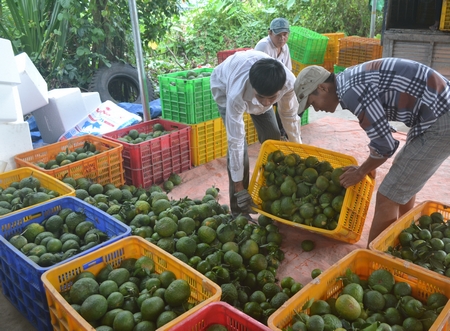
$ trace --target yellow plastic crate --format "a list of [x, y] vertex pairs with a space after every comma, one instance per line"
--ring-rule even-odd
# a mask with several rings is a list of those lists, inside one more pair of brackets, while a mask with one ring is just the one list
[[[391, 272], [394, 276], [396, 282], [405, 282], [409, 283], [412, 289], [412, 296], [420, 301], [425, 302], [430, 294], [438, 292], [450, 297], [450, 282], [443, 279], [434, 277], [434, 275], [415, 268], [410, 268], [410, 264], [405, 264], [403, 261], [394, 259], [366, 249], [358, 249], [350, 253], [326, 270], [313, 281], [309, 283], [291, 298], [269, 317], [268, 324], [271, 330], [280, 331], [290, 325], [292, 318], [296, 311], [300, 311], [305, 303], [311, 299], [318, 300], [325, 300], [331, 297], [337, 298], [344, 287], [343, 282], [337, 278], [343, 276], [348, 268], [362, 279], [367, 279], [370, 274], [374, 271], [382, 268]], [[440, 330], [450, 330], [450, 300], [444, 308], [430, 329], [435, 331]]]
[[[18, 182], [24, 178], [31, 176], [37, 178], [40, 182], [42, 187], [59, 193], [59, 197], [68, 196], [75, 196], [75, 189], [66, 184], [61, 181], [54, 178], [46, 174], [39, 170], [28, 167], [24, 167], [22, 168], [16, 169], [6, 172], [0, 174], [0, 187], [4, 189], [10, 186], [10, 184], [14, 182]], [[23, 208], [7, 214], [0, 216], [0, 219], [7, 216], [32, 208], [37, 205], [32, 206]]]
[[338, 56], [339, 52], [339, 39], [344, 38], [346, 34], [342, 33], [325, 33], [323, 35], [329, 38], [327, 46], [325, 53], [324, 62], [332, 62], [333, 64], [337, 63]]
[[[355, 243], [360, 239], [364, 226], [365, 220], [374, 188], [375, 180], [366, 176], [361, 182], [351, 187], [347, 188], [337, 226], [334, 230], [323, 229], [297, 223], [272, 215], [259, 208], [254, 209], [259, 213], [265, 215], [281, 223], [313, 232], [338, 240], [350, 243]], [[265, 164], [270, 153], [277, 150], [281, 150], [285, 154], [295, 153], [299, 155], [303, 158], [310, 156], [315, 156], [321, 161], [328, 161], [334, 168], [352, 165], [357, 165], [357, 161], [351, 156], [312, 146], [281, 141], [269, 140], [262, 144], [249, 186], [248, 190], [255, 203], [260, 207], [262, 202], [259, 196], [259, 188], [265, 184], [264, 169], [263, 165]]]
[[221, 118], [218, 118], [213, 120], [208, 121], [197, 124], [191, 125], [191, 159], [194, 166], [204, 164], [218, 158], [225, 156], [227, 153], [227, 136], [225, 127]]
[[[292, 70], [293, 74], [297, 77], [300, 72], [305, 68], [308, 66], [314, 65], [312, 64], [304, 64], [292, 59], [291, 58], [292, 66]], [[323, 64], [316, 64], [320, 66]]]
[[131, 236], [120, 240], [86, 255], [49, 270], [42, 275], [41, 279], [43, 283], [48, 303], [53, 330], [86, 331], [84, 330], [95, 331], [95, 329], [74, 310], [60, 294], [70, 289], [74, 279], [77, 275], [86, 270], [96, 274], [109, 263], [113, 268], [118, 268], [124, 259], [146, 256], [152, 258], [155, 264], [155, 272], [159, 274], [167, 270], [173, 271], [177, 279], [187, 280], [191, 288], [191, 296], [188, 302], [196, 304], [192, 309], [158, 329], [157, 331], [168, 330], [172, 327], [211, 302], [220, 301], [221, 293], [221, 288], [216, 284], [192, 268], [161, 249], [138, 236]]
[[[369, 244], [369, 249], [388, 255], [387, 251], [389, 247], [396, 247], [399, 243], [398, 235], [405, 229], [409, 228], [411, 224], [416, 223], [421, 215], [429, 215], [434, 212], [440, 212], [448, 223], [450, 216], [450, 206], [439, 202], [431, 201], [424, 201], [399, 218], [398, 220], [393, 223]], [[431, 272], [428, 269], [415, 265], [413, 266]], [[439, 274], [435, 273], [437, 275], [448, 278]]]
[[[71, 177], [75, 179], [84, 177], [103, 185], [111, 183], [118, 187], [124, 184], [123, 166], [122, 153], [123, 145], [116, 142], [92, 135], [84, 135], [41, 147], [15, 156], [15, 161], [18, 168], [23, 167], [28, 167], [37, 169], [46, 174], [61, 180], [66, 177]], [[41, 161], [45, 163], [55, 158], [59, 152], [73, 151], [77, 148], [82, 147], [86, 141], [94, 144], [96, 148], [100, 153], [82, 160], [77, 161], [54, 169], [43, 169], [35, 164]]]
[[[204, 122], [199, 124], [191, 125], [191, 153], [192, 165], [197, 166], [209, 162], [213, 160], [227, 155], [227, 136], [225, 127], [221, 118], [220, 118]], [[258, 136], [251, 117], [248, 113], [244, 113], [244, 119], [246, 135], [246, 140], [248, 145], [258, 142]]]
[[439, 29], [441, 31], [450, 31], [450, 1], [448, 0], [443, 0], [441, 14]]

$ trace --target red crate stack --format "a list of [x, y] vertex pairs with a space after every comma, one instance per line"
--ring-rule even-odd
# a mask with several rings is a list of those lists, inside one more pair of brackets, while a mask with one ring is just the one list
[[[154, 184], [159, 184], [168, 179], [171, 173], [179, 174], [191, 168], [190, 140], [191, 128], [189, 125], [161, 119], [156, 119], [132, 126], [103, 135], [103, 137], [120, 143], [124, 146], [122, 153], [124, 164], [125, 179], [126, 183], [139, 187], [146, 188]], [[129, 131], [134, 129], [141, 133], [149, 133], [153, 131], [153, 125], [158, 123], [163, 125], [165, 131], [169, 131], [170, 133], [136, 144], [125, 142], [118, 139], [127, 135]]]
[[253, 49], [251, 48], [239, 48], [235, 49], [219, 51], [217, 54], [218, 64], [222, 63], [226, 58], [230, 56], [239, 51], [245, 51]]

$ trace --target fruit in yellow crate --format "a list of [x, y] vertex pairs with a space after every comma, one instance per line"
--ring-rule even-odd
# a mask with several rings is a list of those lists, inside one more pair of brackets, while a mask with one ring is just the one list
[[122, 310], [115, 315], [113, 322], [113, 330], [132, 331], [135, 325], [134, 317], [132, 312], [127, 310]]
[[81, 305], [88, 297], [94, 294], [98, 294], [99, 290], [99, 285], [94, 279], [90, 278], [82, 278], [73, 283], [69, 293], [72, 304], [73, 303]]
[[388, 271], [384, 269], [377, 269], [371, 273], [368, 279], [368, 284], [369, 286], [382, 285], [389, 292], [391, 291], [395, 283], [395, 280], [392, 274]]
[[108, 308], [108, 304], [106, 298], [99, 294], [94, 294], [85, 299], [81, 305], [80, 312], [81, 316], [88, 321], [95, 321], [103, 317], [106, 312]]
[[315, 243], [312, 241], [307, 239], [302, 241], [301, 246], [302, 249], [307, 252], [312, 251], [315, 247]]
[[360, 316], [361, 312], [361, 306], [355, 298], [348, 294], [341, 294], [337, 299], [335, 303], [335, 308], [341, 317], [349, 321], [353, 321], [355, 320]]
[[172, 307], [176, 307], [185, 304], [189, 299], [191, 294], [191, 290], [189, 285], [187, 281], [182, 279], [177, 279], [172, 281], [164, 293], [164, 301]]
[[319, 276], [322, 272], [320, 269], [316, 268], [312, 270], [311, 273], [311, 278], [314, 279]]

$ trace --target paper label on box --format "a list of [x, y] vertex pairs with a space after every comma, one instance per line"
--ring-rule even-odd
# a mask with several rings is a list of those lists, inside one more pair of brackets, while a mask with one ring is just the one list
[[88, 134], [101, 135], [136, 124], [143, 120], [140, 116], [133, 114], [118, 106], [113, 102], [108, 100], [103, 103], [74, 127], [63, 134], [58, 140], [61, 141], [77, 136]]

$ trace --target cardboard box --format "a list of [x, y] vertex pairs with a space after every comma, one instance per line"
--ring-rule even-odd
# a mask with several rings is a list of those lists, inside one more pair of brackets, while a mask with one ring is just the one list
[[21, 53], [14, 58], [16, 62], [21, 82], [18, 86], [19, 95], [22, 107], [22, 111], [23, 115], [28, 114], [35, 110], [48, 104], [48, 90], [46, 82], [26, 53]]
[[11, 42], [10, 40], [0, 38], [0, 52], [1, 56], [0, 65], [0, 84], [17, 85], [21, 83], [16, 63], [14, 58], [14, 54]]
[[88, 114], [79, 88], [63, 88], [61, 89], [55, 89], [48, 92], [48, 97], [49, 103], [33, 112], [38, 128], [45, 143], [56, 143], [61, 135], [79, 123]]
[[92, 112], [96, 110], [96, 108], [100, 106], [102, 102], [101, 100], [98, 92], [83, 92], [82, 95], [83, 101], [88, 115]]
[[14, 122], [21, 118], [22, 118], [22, 114], [21, 105], [17, 88], [17, 86], [2, 84], [0, 84], [0, 122]]
[[0, 164], [2, 164], [2, 161], [7, 163], [6, 168], [1, 170], [8, 171], [16, 168], [16, 164], [14, 160], [14, 156], [19, 153], [27, 152], [33, 149], [30, 132], [29, 125], [27, 122], [22, 122], [20, 123], [0, 123], [0, 146], [3, 146], [0, 149]]

